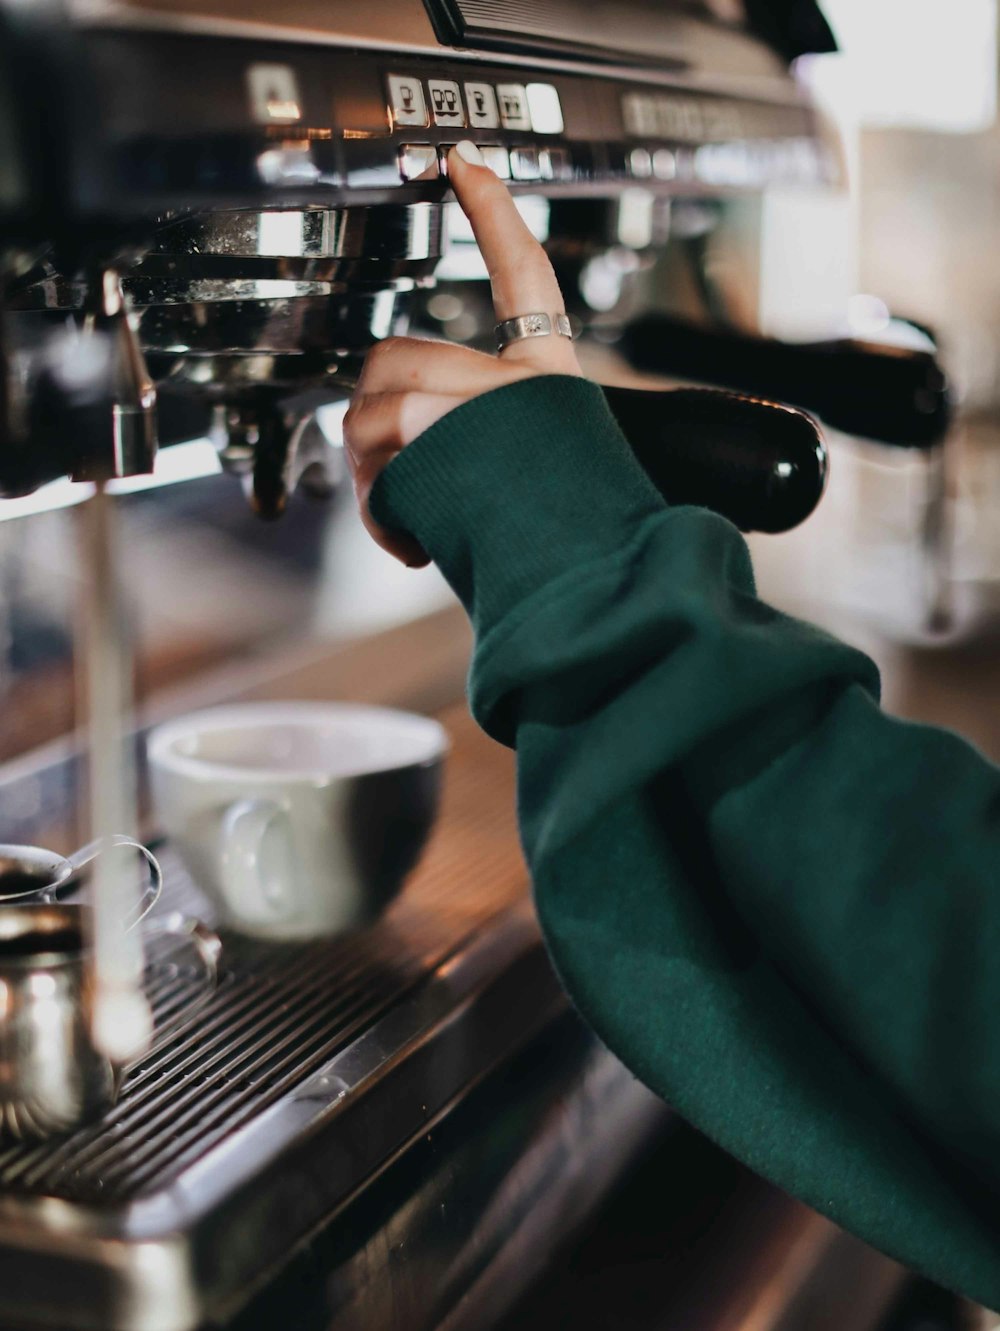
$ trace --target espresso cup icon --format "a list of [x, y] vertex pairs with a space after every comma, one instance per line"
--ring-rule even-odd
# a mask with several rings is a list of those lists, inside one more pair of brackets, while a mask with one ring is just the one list
[[457, 90], [453, 88], [433, 88], [432, 93], [433, 103], [436, 115], [441, 116], [453, 116], [459, 113], [459, 104]]
[[414, 90], [411, 85], [402, 84], [400, 88], [400, 95], [404, 111], [408, 113], [413, 111], [415, 98], [414, 94]]

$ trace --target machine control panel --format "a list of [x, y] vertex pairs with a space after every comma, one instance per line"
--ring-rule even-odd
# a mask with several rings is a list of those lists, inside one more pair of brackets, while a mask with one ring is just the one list
[[[404, 56], [377, 50], [280, 44], [213, 37], [146, 40], [143, 33], [93, 32], [94, 64], [106, 99], [107, 140], [118, 144], [125, 190], [148, 206], [194, 208], [201, 198], [240, 206], [263, 194], [293, 203], [379, 202], [401, 193], [401, 200], [441, 198], [447, 148], [466, 136], [476, 142], [497, 174], [519, 189], [555, 195], [613, 195], [626, 189], [695, 194], [758, 190], [772, 184], [819, 184], [837, 177], [838, 164], [818, 131], [813, 111], [794, 97], [774, 102], [677, 87], [642, 77], [512, 62], [431, 55]], [[110, 74], [128, 70], [128, 80]]]
[[550, 83], [492, 83], [429, 78], [425, 81], [418, 77], [389, 73], [388, 81], [390, 111], [394, 127], [427, 126], [431, 123], [453, 127], [511, 130], [547, 134], [561, 134], [565, 128], [558, 90]]

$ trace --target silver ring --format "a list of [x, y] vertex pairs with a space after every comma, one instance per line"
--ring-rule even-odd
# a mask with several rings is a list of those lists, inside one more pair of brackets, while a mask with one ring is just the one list
[[556, 335], [562, 336], [572, 340], [573, 336], [570, 320], [565, 313], [551, 315], [544, 313], [532, 313], [513, 318], [497, 324], [495, 330], [498, 353], [502, 353], [511, 344], [526, 339]]

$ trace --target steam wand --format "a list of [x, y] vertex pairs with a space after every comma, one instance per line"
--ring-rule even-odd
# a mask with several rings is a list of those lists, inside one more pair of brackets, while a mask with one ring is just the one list
[[104, 486], [112, 477], [152, 469], [155, 447], [154, 411], [155, 392], [128, 317], [117, 272], [107, 267], [97, 275], [80, 337], [93, 355], [83, 355], [80, 364], [95, 367], [92, 387], [78, 386], [81, 471], [96, 482], [95, 495], [79, 507], [79, 527], [85, 586], [82, 611], [90, 749], [90, 811], [93, 839], [100, 847], [94, 866], [92, 926], [93, 1039], [96, 1046], [118, 1067], [145, 1052], [154, 1033], [151, 1009], [143, 989], [144, 959], [141, 929], [127, 926], [140, 912], [140, 889], [130, 860], [114, 849], [116, 835], [135, 833], [134, 774], [126, 757], [124, 720], [130, 710], [132, 678], [115, 505]]
[[89, 789], [92, 839], [99, 847], [92, 879], [92, 977], [94, 997], [92, 1033], [95, 1045], [115, 1064], [122, 1065], [147, 1049], [152, 1037], [152, 1014], [143, 990], [144, 959], [141, 929], [126, 927], [139, 911], [139, 889], [130, 857], [113, 848], [116, 834], [133, 834], [136, 822], [133, 773], [126, 757], [123, 719], [127, 713], [131, 692], [114, 500], [99, 480], [94, 496], [79, 507], [79, 524], [85, 591], [82, 605], [90, 750]]

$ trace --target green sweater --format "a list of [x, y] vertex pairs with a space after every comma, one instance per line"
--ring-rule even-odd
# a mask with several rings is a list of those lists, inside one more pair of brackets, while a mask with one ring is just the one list
[[666, 506], [619, 435], [599, 388], [583, 380], [546, 376], [497, 390], [456, 409], [393, 460], [376, 484], [371, 508], [378, 521], [416, 535], [466, 605], [477, 635], [469, 682], [472, 711], [487, 733], [517, 749], [520, 828], [542, 927], [560, 977], [584, 1017], [623, 1062], [696, 1126], [755, 1170], [896, 1258], [996, 1309], [1000, 1297], [1000, 772], [953, 734], [892, 719], [878, 708], [878, 671], [864, 655], [758, 600], [746, 545], [734, 527], [707, 510]]

